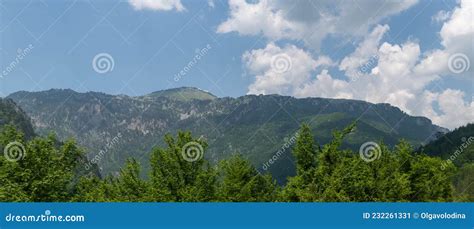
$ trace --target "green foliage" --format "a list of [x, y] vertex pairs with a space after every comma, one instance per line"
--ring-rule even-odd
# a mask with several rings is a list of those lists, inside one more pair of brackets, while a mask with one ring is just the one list
[[296, 168], [297, 174], [302, 176], [310, 170], [315, 167], [317, 162], [316, 158], [316, 154], [314, 138], [312, 134], [309, 125], [303, 124], [297, 136], [295, 146], [293, 150], [293, 153], [296, 159]]
[[470, 163], [472, 164], [467, 164], [460, 168], [457, 174], [455, 175], [454, 180], [454, 184], [456, 191], [456, 196], [455, 198], [460, 201], [465, 201], [474, 202], [474, 163]]
[[[415, 202], [438, 201], [473, 201], [472, 175], [474, 170], [474, 165], [468, 164], [458, 170], [451, 164], [446, 164], [442, 159], [421, 154], [415, 153], [408, 142], [402, 141], [392, 150], [381, 142], [377, 158], [369, 162], [350, 150], [340, 150], [344, 138], [354, 134], [355, 123], [340, 131], [334, 131], [332, 141], [322, 147], [315, 143], [309, 126], [303, 125], [297, 137], [293, 152], [296, 160], [297, 174], [289, 179], [284, 187], [277, 186], [275, 180], [268, 174], [260, 174], [250, 162], [241, 155], [235, 155], [213, 166], [203, 158], [208, 144], [200, 139], [193, 138], [190, 132], [180, 132], [174, 137], [170, 135], [165, 136], [166, 147], [157, 147], [151, 151], [150, 163], [151, 167], [147, 180], [142, 177], [140, 163], [134, 159], [129, 159], [117, 175], [101, 178], [93, 173], [79, 176], [84, 158], [82, 151], [72, 139], [60, 144], [54, 135], [25, 140], [24, 135], [12, 126], [5, 126], [0, 134], [0, 145], [4, 147], [12, 142], [17, 142], [25, 146], [25, 156], [19, 161], [10, 161], [0, 155], [0, 201], [12, 202], [41, 201], [116, 202], [210, 202], [214, 201], [231, 202], [275, 201], [294, 202], [361, 201]], [[200, 156], [191, 160], [184, 155], [189, 144], [195, 146]]]
[[262, 175], [251, 165], [249, 161], [244, 159], [241, 155], [236, 155], [227, 160], [220, 161], [219, 170], [221, 179], [218, 186], [217, 195], [218, 201], [232, 202], [273, 201], [276, 194], [276, 185], [270, 175]]
[[[408, 143], [402, 141], [392, 152], [384, 144], [379, 144], [380, 148], [376, 153], [380, 155], [376, 160], [369, 162], [363, 161], [359, 155], [346, 150], [339, 150], [343, 138], [354, 131], [355, 125], [354, 123], [342, 131], [335, 131], [331, 142], [323, 146], [320, 152], [314, 152], [317, 156], [317, 164], [306, 169], [290, 179], [280, 196], [283, 201], [377, 201], [451, 201], [453, 197], [453, 189], [450, 180], [453, 173], [453, 167], [442, 169], [443, 160], [423, 155], [412, 155], [413, 151]], [[307, 166], [308, 162], [304, 162], [301, 166]]]
[[67, 201], [72, 197], [74, 172], [79, 160], [75, 159], [82, 155], [82, 151], [76, 147], [74, 142], [71, 141], [66, 143], [61, 147], [56, 146], [57, 141], [54, 135], [43, 138], [35, 138], [26, 143], [22, 133], [17, 132], [12, 126], [6, 126], [0, 136], [0, 142], [3, 148], [14, 142], [22, 146], [21, 153], [23, 156], [17, 160], [9, 161], [4, 156], [0, 157], [0, 201], [33, 201], [38, 202], [63, 201]]
[[165, 136], [165, 140], [168, 146], [167, 148], [156, 148], [152, 151], [151, 158], [151, 165], [150, 178], [152, 189], [151, 195], [159, 198], [160, 201], [210, 201], [210, 197], [214, 196], [216, 178], [215, 171], [206, 160], [186, 161], [182, 154], [186, 149], [187, 144], [191, 144], [196, 147], [195, 152], [199, 158], [207, 146], [205, 142], [198, 139], [193, 139], [189, 132], [179, 132], [176, 140], [170, 135]]

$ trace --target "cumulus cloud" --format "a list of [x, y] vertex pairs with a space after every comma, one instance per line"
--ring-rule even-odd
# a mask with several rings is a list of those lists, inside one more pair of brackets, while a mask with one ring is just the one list
[[437, 96], [437, 102], [442, 112], [442, 114], [432, 116], [433, 121], [442, 125], [450, 127], [457, 127], [465, 124], [468, 122], [474, 122], [474, 102], [472, 101], [469, 103], [464, 100], [465, 96], [464, 92], [458, 90], [448, 89], [440, 93], [435, 93], [434, 96]]
[[[218, 33], [237, 32], [242, 35], [262, 35], [271, 40], [265, 48], [245, 52], [242, 60], [249, 74], [255, 75], [255, 80], [248, 88], [248, 94], [270, 94], [274, 93], [304, 97], [322, 97], [356, 99], [377, 103], [389, 103], [400, 108], [409, 114], [429, 117], [435, 124], [445, 127], [454, 128], [474, 121], [474, 102], [467, 102], [471, 97], [461, 90], [433, 88], [434, 84], [444, 77], [465, 77], [472, 83], [472, 69], [469, 64], [473, 57], [472, 39], [474, 32], [472, 21], [473, 4], [466, 0], [462, 0], [451, 12], [441, 11], [432, 18], [443, 25], [439, 33], [442, 48], [427, 51], [423, 53], [417, 41], [409, 40], [401, 44], [382, 42], [384, 35], [390, 29], [388, 25], [377, 25], [378, 21], [390, 15], [394, 15], [414, 5], [417, 1], [403, 1], [398, 4], [390, 1], [385, 5], [372, 1], [356, 1], [361, 7], [349, 7], [345, 4], [338, 5], [328, 1], [313, 2], [309, 1], [282, 2], [278, 1], [261, 1], [254, 3], [237, 0], [230, 0], [230, 17], [218, 27]], [[357, 36], [363, 38], [353, 52], [337, 63], [326, 56], [314, 53], [293, 45], [278, 47], [273, 41], [284, 39], [304, 40], [306, 47], [317, 50], [320, 41], [330, 34]], [[348, 78], [337, 78], [332, 76], [329, 71], [335, 65]], [[379, 16], [371, 17], [370, 12], [360, 13], [361, 9], [369, 9], [380, 8], [381, 12]], [[280, 66], [274, 63], [275, 59], [288, 60]], [[283, 66], [285, 71], [280, 71]]]
[[282, 48], [279, 47], [273, 43], [269, 43], [265, 48], [248, 51], [243, 54], [242, 60], [249, 74], [255, 75], [255, 82], [249, 86], [249, 94], [294, 94], [297, 85], [301, 85], [309, 80], [310, 73], [320, 66], [328, 66], [333, 64], [332, 60], [326, 55], [314, 60], [310, 53], [293, 45], [288, 45]]
[[[315, 58], [308, 52], [293, 45], [289, 45], [282, 48], [272, 43], [261, 49], [253, 50], [245, 53], [242, 59], [248, 71], [256, 77], [254, 83], [249, 86], [248, 94], [270, 94], [274, 93], [290, 95], [298, 97], [321, 97], [340, 98], [364, 100], [375, 103], [389, 103], [400, 108], [409, 114], [425, 116], [431, 119], [436, 124], [450, 128], [454, 128], [474, 120], [474, 103], [465, 103], [466, 96], [462, 91], [449, 89], [439, 92], [432, 92], [426, 88], [433, 82], [439, 80], [446, 64], [438, 63], [427, 55], [421, 53], [419, 44], [414, 41], [408, 41], [400, 45], [386, 42], [381, 43], [381, 37], [388, 30], [388, 26], [376, 26], [373, 30], [360, 44], [353, 53], [342, 60], [338, 67], [348, 75], [357, 74], [356, 79], [339, 79], [331, 76], [327, 68], [335, 64], [326, 56]], [[284, 55], [288, 59], [289, 66], [285, 72], [275, 71], [274, 56]], [[370, 61], [370, 56], [376, 56], [377, 60], [370, 71], [360, 71], [360, 66], [364, 66], [364, 61]], [[437, 111], [432, 107], [437, 106]]]
[[325, 0], [321, 1], [303, 0], [299, 1], [261, 0], [256, 3], [248, 2], [244, 0], [229, 0], [230, 9], [229, 18], [218, 26], [217, 32], [221, 33], [236, 32], [242, 35], [262, 35], [271, 40], [287, 39], [302, 40], [310, 47], [317, 49], [319, 48], [322, 40], [330, 34], [338, 36], [363, 36], [374, 25], [383, 19], [401, 12], [416, 4], [418, 0], [388, 1], [383, 1], [361, 0], [348, 4], [342, 1]]
[[377, 55], [378, 47], [383, 36], [389, 29], [389, 25], [377, 25], [373, 30], [358, 46], [352, 54], [344, 58], [341, 62], [339, 66], [339, 70], [345, 71], [346, 75], [354, 80], [362, 74], [369, 72], [373, 68], [377, 61], [379, 57]]
[[[419, 67], [418, 71], [437, 74], [449, 74], [461, 77], [471, 78], [474, 71], [470, 66], [470, 62], [474, 59], [474, 50], [473, 46], [474, 28], [472, 21], [474, 10], [474, 4], [468, 0], [464, 0], [451, 12], [445, 13], [447, 12], [440, 13], [447, 15], [444, 23], [441, 29], [440, 33], [442, 49], [438, 49], [428, 52]], [[459, 66], [462, 71], [458, 71]], [[460, 66], [456, 65], [461, 64]]]
[[229, 0], [230, 12], [230, 18], [218, 26], [217, 32], [222, 33], [232, 32], [235, 31], [242, 35], [257, 35], [261, 33], [270, 38], [275, 39], [294, 36], [292, 35], [298, 32], [295, 30], [297, 26], [285, 19], [284, 11], [282, 10], [275, 9], [274, 6], [267, 1], [260, 1], [256, 3], [249, 3], [244, 0]]
[[321, 97], [340, 98], [353, 99], [353, 94], [348, 91], [349, 86], [349, 82], [332, 78], [325, 68], [321, 73], [316, 76], [316, 79], [310, 81], [304, 84], [298, 86], [298, 90], [295, 90], [295, 97]]
[[323, 56], [314, 60], [310, 53], [293, 45], [288, 45], [282, 48], [279, 47], [273, 43], [269, 43], [265, 48], [248, 51], [241, 57], [247, 69], [249, 74], [255, 75], [255, 82], [249, 86], [249, 94], [295, 94], [299, 86], [310, 80], [311, 72], [321, 66], [329, 66], [334, 64], [328, 56]]
[[460, 48], [463, 50], [468, 45], [472, 45], [472, 36], [474, 32], [474, 27], [472, 22], [474, 5], [472, 1], [466, 0], [462, 0], [459, 7], [456, 7], [451, 16], [444, 24], [440, 32], [441, 37], [443, 46], [447, 48], [457, 49]]
[[131, 0], [127, 1], [132, 5], [135, 10], [143, 10], [147, 9], [151, 10], [166, 11], [174, 10], [179, 11], [184, 11], [185, 9], [180, 0]]

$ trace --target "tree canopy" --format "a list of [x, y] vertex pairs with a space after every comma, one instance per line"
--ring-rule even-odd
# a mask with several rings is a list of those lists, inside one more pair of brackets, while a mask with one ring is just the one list
[[292, 150], [296, 161], [296, 175], [288, 178], [287, 184], [279, 187], [269, 173], [263, 174], [254, 167], [249, 160], [238, 154], [216, 164], [212, 164], [206, 160], [207, 142], [194, 138], [190, 132], [180, 132], [175, 136], [165, 135], [166, 147], [156, 147], [151, 151], [149, 174], [142, 174], [141, 164], [131, 157], [118, 174], [101, 177], [95, 173], [84, 173], [84, 152], [73, 139], [60, 143], [54, 135], [26, 140], [23, 134], [11, 126], [5, 127], [0, 134], [0, 145], [5, 148], [13, 142], [19, 146], [12, 154], [16, 156], [23, 154], [13, 160], [4, 154], [0, 157], [0, 202], [52, 202], [59, 201], [98, 202], [241, 202], [316, 202], [339, 201], [365, 201], [407, 202], [473, 200], [473, 190], [468, 188], [472, 179], [473, 165], [467, 165], [458, 171], [452, 164], [444, 165], [442, 159], [415, 152], [407, 142], [401, 141], [395, 148], [390, 149], [381, 142], [373, 149], [377, 157], [372, 160], [365, 160], [361, 154], [341, 149], [342, 140], [354, 131], [355, 123], [340, 131], [334, 131], [332, 141], [322, 147], [314, 141], [309, 125], [302, 125]]

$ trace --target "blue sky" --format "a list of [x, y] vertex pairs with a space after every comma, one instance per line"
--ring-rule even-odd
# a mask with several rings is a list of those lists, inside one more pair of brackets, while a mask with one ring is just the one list
[[[455, 1], [375, 1], [361, 0], [351, 3], [324, 1], [240, 1], [132, 0], [128, 1], [48, 0], [2, 0], [0, 4], [0, 56], [1, 60], [0, 97], [20, 90], [39, 91], [54, 88], [70, 88], [77, 91], [99, 91], [111, 94], [141, 95], [164, 89], [185, 86], [198, 87], [219, 96], [240, 96], [248, 93], [261, 94], [277, 93], [301, 97], [325, 97], [358, 99], [376, 103], [387, 102], [399, 107], [410, 114], [427, 116], [438, 124], [452, 128], [474, 120], [472, 97], [473, 88], [472, 67], [465, 69], [459, 74], [437, 66], [459, 52], [472, 61], [473, 46], [472, 25], [460, 34], [456, 28], [464, 20], [466, 11], [472, 16], [472, 2], [466, 3]], [[113, 68], [103, 74], [95, 70], [93, 60], [98, 54], [108, 54], [113, 60]], [[276, 57], [283, 57], [284, 72], [275, 70]], [[357, 72], [361, 66], [368, 66], [364, 72]], [[185, 75], [176, 80], [176, 75], [184, 71]], [[454, 106], [458, 112], [449, 114]], [[466, 37], [471, 43], [464, 44]], [[460, 120], [452, 124], [452, 119]], [[388, 80], [392, 84], [384, 84]]]

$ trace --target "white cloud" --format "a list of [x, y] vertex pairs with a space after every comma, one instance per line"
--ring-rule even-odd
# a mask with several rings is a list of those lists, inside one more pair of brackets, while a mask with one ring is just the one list
[[308, 82], [299, 86], [299, 89], [295, 91], [294, 95], [297, 97], [316, 97], [314, 96], [320, 97], [341, 98], [352, 99], [354, 95], [347, 91], [349, 86], [348, 82], [342, 80], [334, 79], [329, 75], [327, 70], [325, 69], [320, 72], [316, 77], [316, 79]]
[[[472, 101], [469, 103], [464, 100], [465, 96], [464, 92], [459, 90], [447, 89], [440, 93], [433, 93], [426, 91], [422, 100], [425, 104], [423, 106], [423, 110], [421, 114], [431, 118], [433, 122], [439, 125], [448, 127], [453, 128], [458, 127], [464, 125], [468, 122], [474, 122], [474, 102]], [[437, 104], [441, 113], [434, 111], [432, 107], [435, 102]]]
[[[467, 56], [468, 63], [473, 55], [472, 39], [474, 35], [472, 20], [473, 6], [464, 0], [453, 11], [440, 13], [437, 17], [443, 24], [440, 32], [441, 44], [444, 48], [422, 52], [418, 42], [410, 40], [402, 44], [393, 44], [382, 41], [384, 35], [389, 29], [389, 25], [375, 25], [370, 33], [366, 34], [353, 52], [341, 60], [337, 67], [349, 78], [343, 79], [334, 78], [327, 69], [336, 64], [326, 56], [315, 57], [308, 51], [293, 45], [288, 45], [282, 48], [272, 42], [264, 48], [246, 52], [242, 59], [249, 73], [255, 75], [255, 81], [249, 87], [248, 94], [270, 94], [274, 93], [304, 97], [322, 97], [356, 99], [376, 103], [389, 103], [412, 115], [429, 117], [434, 123], [444, 127], [453, 128], [474, 121], [474, 102], [466, 102], [468, 96], [462, 91], [448, 88], [434, 91], [431, 87], [444, 77], [468, 77], [468, 82], [472, 83], [472, 68], [460, 74], [454, 74], [449, 68], [449, 61], [457, 52]], [[318, 33], [327, 34], [334, 32], [336, 28], [347, 27], [345, 32], [336, 32], [357, 34], [348, 27], [357, 27], [362, 16], [353, 15], [351, 10], [342, 5], [339, 10], [342, 18], [335, 19], [330, 15], [312, 15], [302, 13], [304, 9], [296, 9], [299, 15], [294, 12], [290, 15], [289, 11], [277, 8], [278, 4], [264, 1], [254, 4], [243, 1], [231, 0], [231, 15], [229, 20], [220, 25], [218, 32], [234, 31], [247, 35], [262, 34], [273, 40], [285, 38], [296, 39], [304, 37], [305, 31], [315, 29], [307, 24], [311, 21], [319, 23], [325, 20], [337, 20], [318, 29]], [[284, 72], [275, 72], [271, 57], [283, 55], [290, 60], [291, 69]], [[388, 7], [384, 12], [388, 15], [397, 13], [415, 3], [407, 1], [405, 5]], [[296, 8], [301, 7], [298, 3]]]
[[131, 4], [135, 10], [142, 10], [147, 9], [151, 10], [168, 11], [173, 10], [180, 11], [184, 11], [185, 9], [180, 0], [128, 0], [129, 4]]
[[323, 56], [318, 59], [313, 59], [309, 53], [293, 45], [289, 45], [282, 48], [278, 47], [273, 43], [269, 43], [265, 48], [249, 51], [243, 54], [242, 59], [249, 73], [256, 76], [255, 82], [249, 86], [249, 94], [293, 94], [298, 86], [309, 80], [310, 73], [320, 66], [327, 66], [333, 64], [331, 59], [327, 56]]
[[382, 26], [378, 24], [373, 30], [358, 46], [354, 52], [350, 55], [344, 58], [341, 62], [339, 66], [339, 70], [345, 71], [346, 75], [352, 79], [358, 78], [361, 74], [368, 73], [375, 65], [378, 59], [377, 53], [380, 42], [384, 34], [389, 30], [389, 26], [387, 25]]
[[383, 19], [396, 14], [409, 8], [417, 3], [417, 0], [392, 1], [383, 1], [361, 0], [348, 4], [343, 1], [324, 0], [320, 1], [302, 0], [298, 1], [262, 0], [256, 3], [250, 3], [244, 0], [229, 0], [230, 12], [229, 18], [218, 26], [217, 32], [221, 33], [236, 32], [242, 35], [263, 35], [271, 40], [287, 39], [302, 40], [311, 48], [318, 49], [323, 39], [331, 34], [339, 36], [362, 36], [367, 33], [368, 29]]
[[215, 4], [214, 0], [208, 0], [207, 2], [209, 7], [211, 8], [215, 8]]
[[[452, 12], [442, 13], [449, 15], [445, 21], [440, 31], [441, 43], [444, 48], [430, 51], [422, 61], [422, 63], [417, 70], [423, 72], [434, 74], [449, 74], [461, 77], [472, 78], [472, 74], [474, 73], [474, 68], [467, 66], [469, 62], [474, 59], [474, 49], [473, 44], [474, 30], [474, 26], [472, 22], [473, 17], [474, 5], [470, 0], [463, 0], [458, 7], [456, 7]], [[466, 66], [465, 71], [458, 73], [450, 72], [449, 66], [454, 67], [455, 63], [450, 61], [450, 57], [459, 53], [465, 55], [464, 61]]]
[[294, 36], [292, 34], [297, 33], [297, 31], [293, 31], [297, 26], [291, 22], [286, 20], [284, 14], [283, 10], [276, 9], [267, 1], [260, 1], [257, 3], [248, 3], [244, 0], [229, 0], [230, 10], [230, 18], [226, 21], [219, 25], [217, 31], [220, 33], [225, 33], [235, 31], [242, 35], [257, 35], [261, 33], [270, 38], [275, 39]]
[[[355, 80], [336, 79], [329, 74], [326, 68], [335, 64], [326, 57], [313, 58], [307, 51], [292, 45], [281, 48], [272, 43], [263, 49], [253, 50], [244, 54], [243, 59], [249, 73], [256, 76], [255, 82], [249, 86], [248, 94], [270, 94], [274, 93], [304, 97], [322, 97], [356, 99], [376, 103], [389, 103], [412, 115], [426, 116], [439, 125], [450, 128], [454, 128], [466, 123], [474, 121], [474, 103], [467, 103], [463, 101], [464, 95], [460, 90], [447, 89], [438, 93], [429, 91], [427, 87], [433, 82], [440, 79], [441, 64], [430, 58], [421, 54], [419, 43], [412, 41], [408, 41], [401, 45], [386, 43], [380, 44], [380, 38], [389, 28], [385, 26], [377, 26], [365, 39], [354, 52], [347, 57], [339, 64], [339, 68], [349, 74], [360, 68], [356, 65], [364, 65], [363, 61], [373, 54], [379, 58], [370, 72], [360, 72]], [[283, 73], [272, 71], [272, 57], [282, 54], [291, 60], [291, 68]], [[432, 107], [436, 105], [440, 108], [436, 112]], [[319, 72], [314, 78], [313, 75], [317, 72]]]
[[454, 10], [449, 20], [445, 22], [440, 32], [442, 40], [442, 44], [447, 48], [454, 48], [452, 49], [462, 48], [462, 51], [468, 45], [472, 45], [472, 41], [474, 32], [474, 26], [472, 22], [473, 18], [473, 13], [474, 5], [472, 1], [468, 0], [462, 0], [459, 7]]
[[435, 14], [432, 18], [433, 21], [438, 22], [443, 22], [447, 20], [451, 15], [449, 14], [452, 12], [441, 10], [443, 11], [439, 11], [436, 15]]

